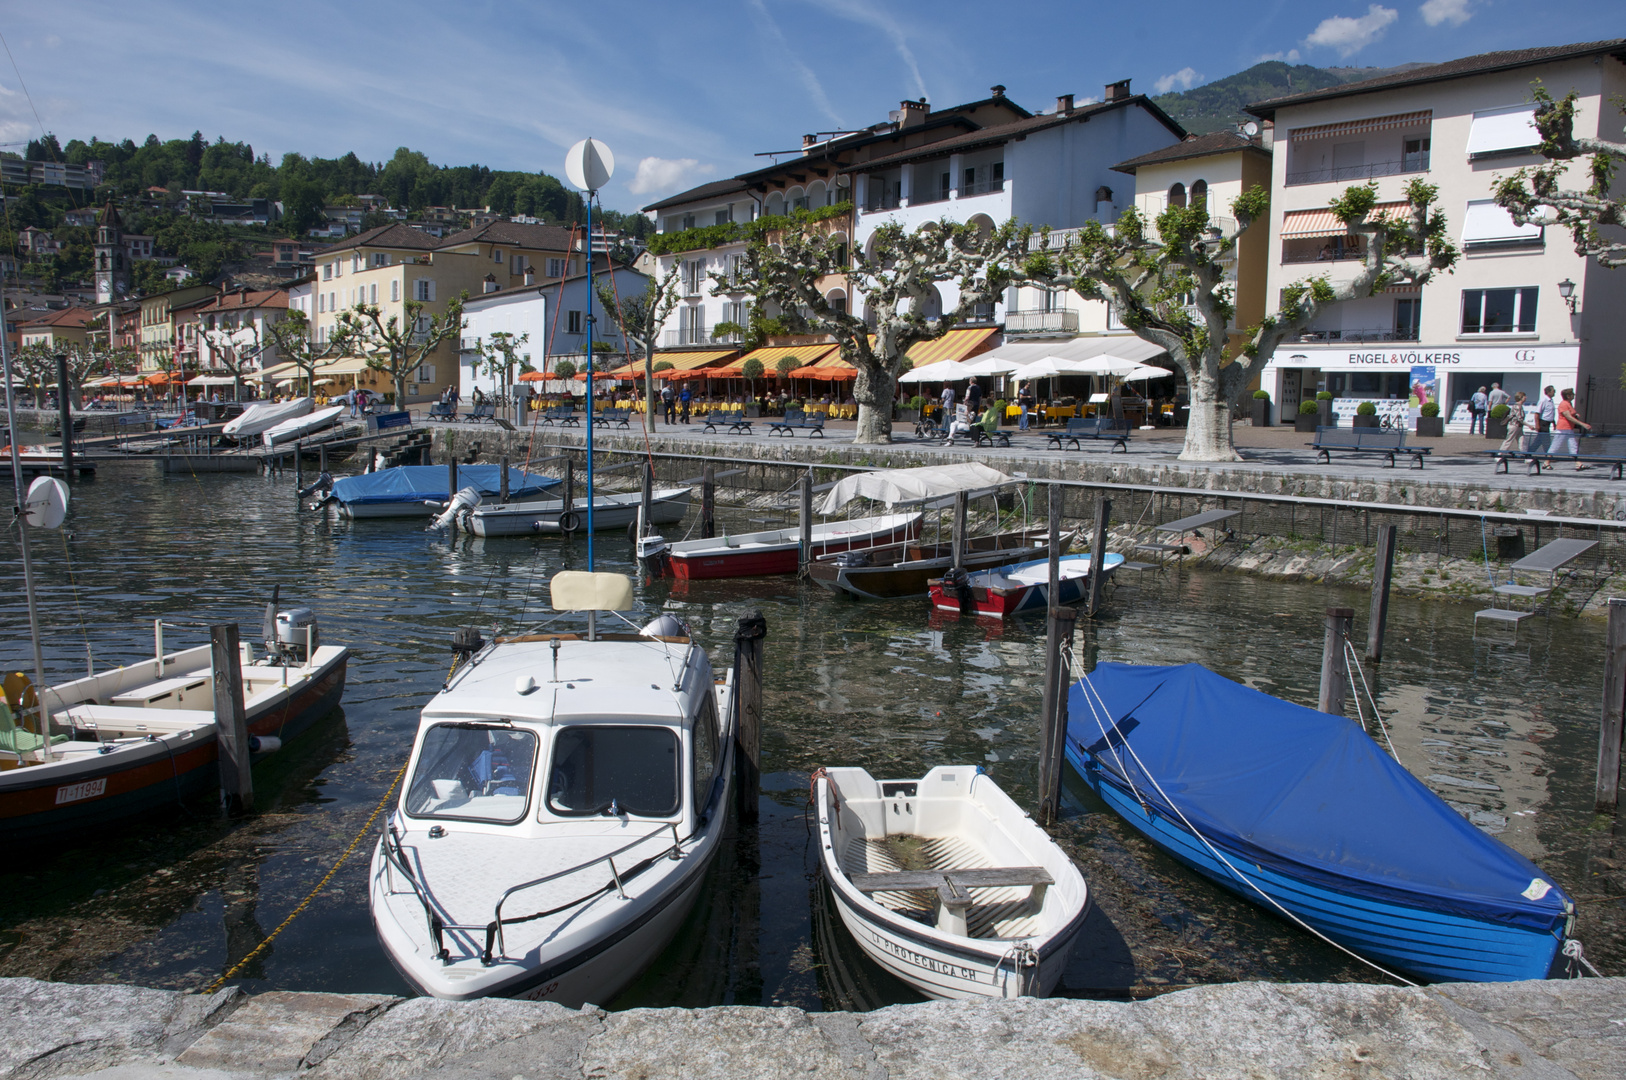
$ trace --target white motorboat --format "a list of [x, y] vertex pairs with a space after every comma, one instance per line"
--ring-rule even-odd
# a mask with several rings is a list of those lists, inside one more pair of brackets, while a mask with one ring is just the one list
[[[533, 633], [486, 643], [465, 639], [467, 657], [423, 711], [404, 787], [374, 855], [370, 873], [370, 909], [381, 944], [397, 969], [421, 993], [454, 1000], [494, 995], [553, 1001], [570, 1007], [610, 1001], [662, 951], [690, 911], [723, 834], [734, 765], [733, 675], [715, 683], [711, 663], [674, 618], [664, 617], [635, 634], [596, 634], [591, 614], [588, 633]], [[629, 609], [632, 585], [624, 575], [562, 572], [551, 585], [554, 610], [595, 612]]]
[[308, 414], [287, 419], [262, 432], [260, 436], [265, 447], [271, 448], [281, 443], [292, 442], [332, 426], [347, 409], [341, 405], [318, 409]]
[[[542, 533], [573, 532], [587, 526], [587, 498], [574, 498], [569, 514], [565, 514], [563, 499], [539, 500], [481, 505], [467, 511], [470, 530], [480, 537]], [[640, 492], [596, 496], [592, 503], [594, 529], [600, 531], [625, 528], [638, 518], [641, 501]], [[673, 524], [683, 521], [692, 495], [688, 486], [653, 490], [651, 498], [650, 525]]]
[[238, 439], [249, 439], [287, 421], [310, 414], [315, 406], [310, 397], [299, 397], [285, 402], [260, 402], [249, 405], [242, 414], [227, 423], [222, 429], [222, 435]]
[[977, 766], [937, 766], [920, 779], [876, 781], [862, 768], [830, 768], [814, 774], [822, 866], [841, 919], [867, 956], [931, 998], [1006, 998], [1047, 995], [1059, 981], [1088, 909], [1088, 891], [1083, 877], [1067, 855]]

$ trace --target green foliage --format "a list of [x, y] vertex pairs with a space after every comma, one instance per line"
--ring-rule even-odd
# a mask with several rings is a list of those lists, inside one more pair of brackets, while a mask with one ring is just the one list
[[658, 256], [714, 248], [733, 243], [745, 242], [797, 224], [810, 224], [846, 215], [853, 209], [850, 200], [808, 211], [799, 210], [791, 215], [766, 215], [748, 223], [729, 223], [698, 227], [673, 233], [657, 233], [648, 238], [648, 250]]
[[775, 369], [779, 378], [784, 379], [789, 377], [790, 372], [801, 366], [801, 362], [796, 356], [783, 356], [776, 362]]
[[1330, 401], [1334, 400], [1334, 395], [1331, 393], [1325, 390], [1316, 392], [1315, 399], [1317, 401]]
[[1232, 203], [1232, 212], [1241, 225], [1264, 220], [1268, 215], [1270, 203], [1270, 193], [1267, 187], [1256, 184], [1240, 194]]
[[1439, 403], [1433, 401], [1429, 401], [1420, 406], [1419, 412], [1420, 416], [1433, 418], [1438, 416], [1440, 411]]
[[1238, 73], [1189, 90], [1159, 95], [1151, 99], [1189, 132], [1202, 134], [1234, 126], [1255, 118], [1244, 110], [1248, 104], [1278, 97], [1338, 86], [1349, 82], [1377, 77], [1397, 69], [1351, 68], [1322, 68], [1273, 60], [1256, 64]]
[[1298, 414], [1302, 416], [1308, 416], [1317, 415], [1319, 411], [1316, 401], [1307, 399], [1300, 402], [1298, 410]]
[[746, 360], [742, 365], [742, 376], [746, 379], [752, 381], [763, 378], [765, 373], [765, 368], [761, 360], [754, 358]]
[[910, 399], [908, 407], [918, 411], [925, 405], [925, 398], [921, 395], [917, 394]]
[[663, 360], [654, 363], [652, 371], [659, 372], [673, 369], [675, 366], [672, 362]]
[[1270, 396], [1269, 392], [1263, 389], [1259, 389], [1254, 391], [1252, 395], [1255, 400], [1270, 401]]
[[[573, 379], [577, 372], [577, 366], [571, 360], [559, 360], [554, 364], [553, 378], [557, 380], [566, 380]], [[660, 370], [659, 365], [656, 370]]]
[[1378, 189], [1375, 181], [1370, 181], [1366, 184], [1354, 185], [1346, 189], [1342, 195], [1331, 202], [1330, 207], [1336, 217], [1347, 224], [1361, 222], [1369, 214], [1376, 204], [1378, 196]]
[[[1494, 405], [1489, 411], [1489, 417], [1494, 420], [1499, 421], [1505, 420], [1511, 413], [1511, 409], [1509, 405], [1505, 403]], [[1432, 415], [1437, 415], [1438, 409], [1436, 404], [1436, 412]]]
[[1357, 415], [1370, 416], [1376, 415], [1377, 410], [1375, 404], [1370, 401], [1363, 401], [1357, 407]]

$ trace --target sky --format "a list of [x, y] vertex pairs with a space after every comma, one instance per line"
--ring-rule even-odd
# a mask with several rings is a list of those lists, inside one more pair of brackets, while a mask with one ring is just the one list
[[1105, 84], [1130, 77], [1134, 91], [1154, 93], [1200, 85], [1272, 58], [1323, 66], [1375, 66], [1441, 61], [1483, 52], [1626, 36], [1620, 0], [1386, 0], [1380, 3], [1304, 0], [1217, 3], [1030, 0], [1011, 5], [953, 0], [597, 0], [593, 3], [379, 0], [250, 4], [172, 0], [62, 5], [0, 0], [0, 31], [10, 56], [0, 55], [0, 146], [15, 151], [44, 130], [69, 138], [226, 137], [279, 160], [284, 152], [386, 161], [400, 145], [425, 152], [432, 162], [563, 174], [563, 155], [574, 141], [591, 135], [614, 152], [617, 172], [600, 197], [612, 209], [628, 211], [683, 189], [769, 163], [758, 152], [796, 149], [804, 133], [863, 127], [882, 121], [906, 97], [944, 106], [984, 98], [995, 83], [1032, 112], [1053, 109], [1058, 94], [1098, 100]]

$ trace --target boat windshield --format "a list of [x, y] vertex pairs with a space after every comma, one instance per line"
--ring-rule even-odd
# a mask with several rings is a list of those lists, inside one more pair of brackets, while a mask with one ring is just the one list
[[552, 813], [568, 816], [585, 816], [613, 812], [646, 817], [668, 817], [678, 812], [680, 791], [678, 739], [672, 728], [649, 726], [610, 726], [593, 724], [563, 727], [556, 736], [551, 775], [548, 784], [547, 806]]
[[406, 797], [406, 811], [410, 816], [513, 823], [522, 819], [527, 811], [537, 743], [534, 733], [506, 727], [468, 723], [435, 724], [424, 733], [416, 770]]

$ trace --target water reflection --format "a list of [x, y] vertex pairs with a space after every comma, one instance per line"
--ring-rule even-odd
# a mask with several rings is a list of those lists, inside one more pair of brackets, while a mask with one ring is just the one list
[[[83, 671], [87, 647], [100, 664], [128, 663], [151, 654], [151, 618], [235, 619], [255, 631], [270, 591], [317, 610], [325, 640], [353, 648], [342, 720], [314, 730], [256, 773], [259, 818], [228, 825], [209, 813], [141, 826], [0, 874], [0, 973], [196, 988], [251, 951], [308, 893], [364, 823], [404, 761], [420, 709], [445, 678], [453, 627], [531, 624], [547, 618], [545, 581], [560, 569], [583, 567], [585, 548], [549, 538], [446, 538], [412, 522], [350, 521], [294, 512], [290, 484], [249, 477], [165, 478], [144, 469], [107, 468], [94, 483], [77, 483], [68, 533], [37, 544], [50, 674], [59, 678]], [[616, 1006], [733, 1003], [865, 1008], [914, 996], [862, 957], [827, 907], [804, 815], [807, 776], [820, 765], [859, 764], [879, 777], [916, 777], [937, 763], [980, 763], [1023, 805], [1032, 803], [1037, 762], [1042, 623], [947, 617], [915, 601], [858, 603], [786, 580], [638, 584], [633, 623], [672, 611], [727, 665], [737, 618], [759, 608], [769, 620], [761, 825], [733, 836], [675, 944]], [[1626, 915], [1607, 880], [1613, 833], [1590, 830], [1601, 627], [1591, 622], [1528, 619], [1517, 636], [1475, 638], [1470, 608], [1395, 600], [1384, 665], [1367, 673], [1402, 762], [1461, 811], [1532, 858], [1582, 899], [1580, 934], [1607, 972], [1626, 963]], [[1082, 867], [1097, 905], [1062, 992], [1085, 995], [1226, 979], [1363, 979], [1367, 970], [1175, 864], [1071, 780], [1057, 837]], [[1202, 663], [1270, 694], [1314, 704], [1326, 605], [1366, 606], [1358, 592], [1224, 575], [1170, 571], [1123, 579], [1100, 619], [1079, 626], [1088, 662]], [[355, 858], [244, 974], [250, 988], [405, 992], [376, 944], [366, 908], [365, 857]], [[16, 561], [2, 568], [0, 666], [25, 666], [28, 641]], [[595, 542], [598, 567], [635, 572], [624, 536], [603, 533]], [[722, 512], [731, 531], [747, 528], [749, 514]]]

